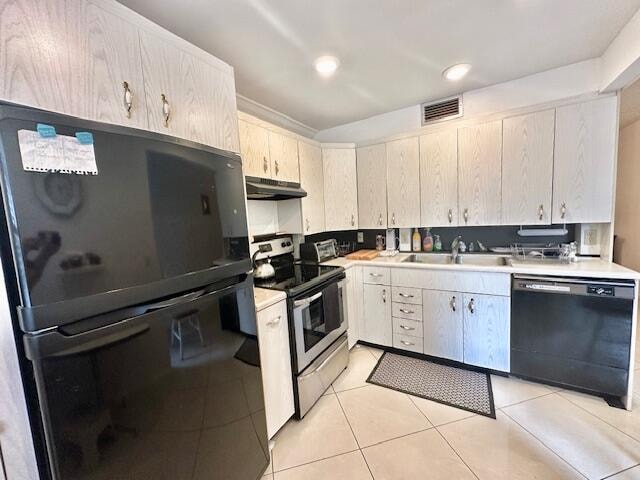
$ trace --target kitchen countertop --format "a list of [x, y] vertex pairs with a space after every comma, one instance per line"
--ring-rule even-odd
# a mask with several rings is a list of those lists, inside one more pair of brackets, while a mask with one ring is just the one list
[[286, 295], [285, 292], [281, 291], [259, 288], [254, 288], [254, 296], [256, 311], [260, 311], [264, 309], [281, 301], [286, 299]]
[[522, 274], [579, 277], [613, 279], [623, 279], [640, 280], [640, 273], [614, 263], [604, 261], [599, 259], [585, 258], [579, 258], [576, 262], [569, 264], [559, 264], [524, 262], [508, 259], [508, 265], [498, 266], [459, 264], [429, 264], [409, 262], [403, 262], [412, 253], [400, 253], [392, 257], [377, 257], [372, 260], [349, 260], [343, 257], [323, 262], [325, 265], [341, 266], [346, 269], [354, 265], [373, 266], [391, 266], [403, 268], [413, 268], [437, 270], [451, 270]]

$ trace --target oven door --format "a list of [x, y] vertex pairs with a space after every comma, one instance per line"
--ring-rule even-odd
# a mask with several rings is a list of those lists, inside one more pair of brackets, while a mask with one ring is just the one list
[[[338, 301], [335, 309], [326, 310], [323, 294], [328, 288], [326, 284], [292, 300], [293, 322], [295, 339], [296, 373], [300, 373], [348, 329], [348, 322], [345, 314], [346, 310], [346, 281], [344, 278], [338, 282]], [[328, 324], [326, 315], [336, 315], [339, 319], [339, 327], [331, 330]]]

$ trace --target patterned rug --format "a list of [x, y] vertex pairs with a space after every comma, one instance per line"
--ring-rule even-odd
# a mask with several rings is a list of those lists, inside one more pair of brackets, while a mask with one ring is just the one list
[[367, 380], [370, 383], [402, 392], [496, 419], [491, 383], [491, 379], [489, 374], [441, 364], [426, 360], [389, 352], [385, 352]]

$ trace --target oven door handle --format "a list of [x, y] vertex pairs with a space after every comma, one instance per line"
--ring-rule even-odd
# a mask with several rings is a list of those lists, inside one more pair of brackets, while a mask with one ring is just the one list
[[309, 297], [298, 300], [295, 300], [293, 303], [295, 309], [298, 309], [309, 305], [314, 301], [322, 297], [322, 291], [321, 291]]

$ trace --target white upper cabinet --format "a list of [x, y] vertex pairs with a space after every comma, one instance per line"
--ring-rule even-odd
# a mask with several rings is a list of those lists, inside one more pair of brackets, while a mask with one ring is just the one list
[[323, 158], [323, 170], [326, 231], [347, 230], [353, 230], [358, 228], [358, 211], [356, 160], [355, 148], [328, 148], [322, 150]]
[[277, 180], [300, 183], [300, 178], [298, 156], [298, 146], [297, 142], [294, 138], [271, 131], [268, 132], [269, 144], [269, 149], [271, 164], [271, 178]]
[[495, 225], [501, 223], [501, 164], [502, 142], [502, 121], [495, 121], [479, 125], [458, 129], [458, 185], [459, 207], [459, 225]]
[[502, 224], [529, 225], [551, 223], [551, 212], [553, 165], [555, 110], [549, 110], [505, 119], [503, 123], [502, 191]]
[[552, 219], [553, 223], [581, 223], [610, 222], [612, 218], [612, 211], [618, 106], [616, 97], [612, 96], [588, 102], [556, 108], [555, 144], [553, 190], [553, 208]]
[[359, 229], [374, 229], [387, 228], [387, 188], [386, 165], [386, 149], [385, 144], [380, 144], [356, 149], [357, 163], [358, 199], [358, 213]]
[[322, 152], [320, 147], [303, 142], [298, 142], [298, 148], [300, 171], [300, 179], [301, 187], [307, 192], [307, 196], [301, 199], [302, 217], [302, 233], [307, 235], [325, 231], [324, 183], [323, 178], [323, 167]]
[[455, 128], [420, 136], [420, 179], [421, 225], [431, 227], [458, 226], [458, 174], [457, 131]]
[[388, 218], [388, 223], [389, 228], [412, 227], [418, 226], [420, 222], [420, 173], [419, 140], [418, 136], [394, 141], [386, 143], [386, 155]]
[[269, 178], [271, 175], [271, 165], [269, 155], [269, 143], [268, 132], [266, 129], [243, 120], [239, 120], [240, 149], [243, 165], [243, 171], [246, 176], [261, 177]]

